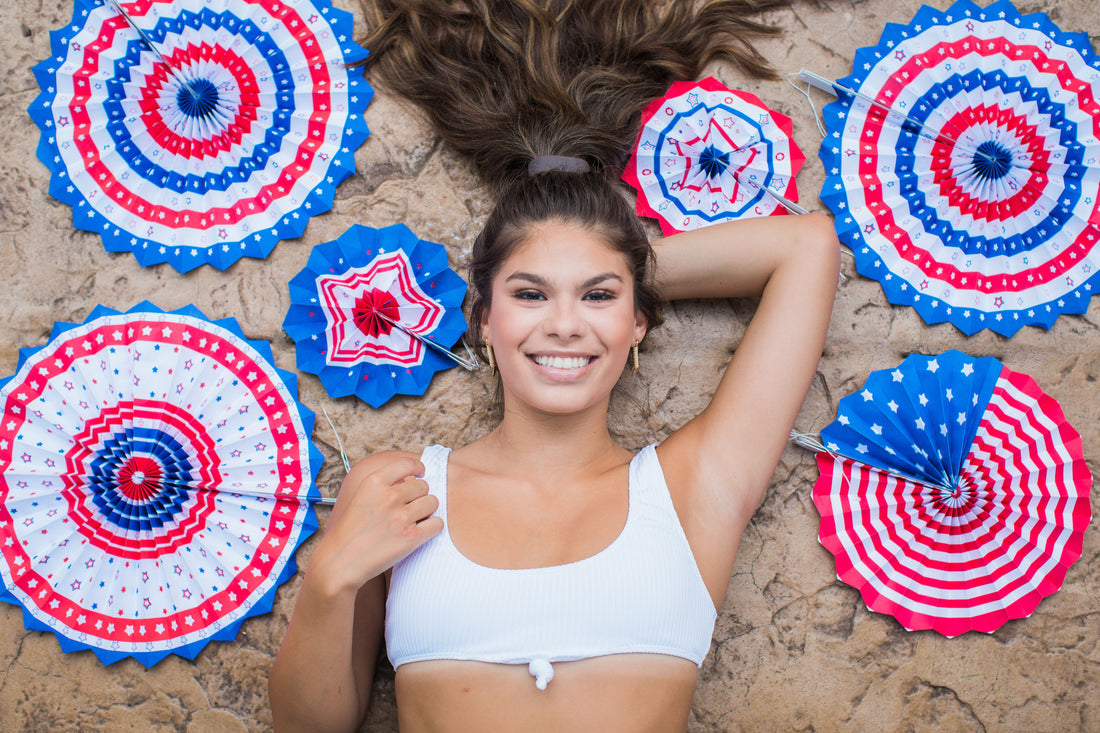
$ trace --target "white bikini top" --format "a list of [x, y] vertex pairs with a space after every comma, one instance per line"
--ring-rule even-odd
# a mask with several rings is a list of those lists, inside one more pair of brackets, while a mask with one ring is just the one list
[[436, 515], [444, 519], [444, 530], [393, 567], [386, 611], [386, 639], [389, 658], [395, 668], [410, 662], [442, 659], [527, 664], [541, 690], [554, 674], [550, 663], [624, 653], [656, 653], [686, 658], [700, 666], [710, 647], [716, 612], [674, 508], [653, 444], [640, 451], [630, 462], [628, 516], [620, 535], [606, 548], [593, 556], [565, 565], [520, 569], [495, 569], [476, 564], [461, 554], [453, 543], [448, 530], [446, 493], [448, 447], [428, 446], [422, 456], [430, 491], [440, 502]]

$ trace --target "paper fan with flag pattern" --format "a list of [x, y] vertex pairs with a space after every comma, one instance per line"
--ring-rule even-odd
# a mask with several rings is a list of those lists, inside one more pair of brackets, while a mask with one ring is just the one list
[[838, 577], [859, 590], [870, 610], [894, 615], [906, 629], [933, 629], [951, 638], [971, 630], [992, 632], [1009, 620], [1030, 616], [1042, 599], [1061, 588], [1069, 568], [1081, 556], [1083, 535], [1091, 519], [1089, 496], [1092, 478], [1083, 458], [1081, 437], [1067, 422], [1060, 406], [1028, 376], [1008, 369], [993, 357], [975, 358], [954, 350], [934, 356], [912, 355], [895, 368], [872, 372], [862, 388], [840, 400], [837, 419], [822, 431], [817, 460], [821, 473], [812, 497], [821, 515], [819, 541], [835, 555]]

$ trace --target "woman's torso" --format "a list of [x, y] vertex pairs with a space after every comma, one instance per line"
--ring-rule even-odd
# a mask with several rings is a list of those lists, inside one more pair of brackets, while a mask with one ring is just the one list
[[[560, 565], [503, 569], [475, 563], [454, 545], [448, 513], [448, 450], [436, 447], [425, 450], [426, 477], [439, 500], [445, 531], [396, 567], [387, 608], [387, 643], [395, 665], [402, 730], [455, 730], [520, 729], [536, 715], [538, 730], [682, 730], [686, 724], [698, 668], [709, 647], [715, 612], [677, 518], [653, 447], [647, 448], [629, 462], [629, 471], [617, 472], [628, 493], [626, 517], [604, 517], [603, 548]], [[540, 691], [526, 662], [552, 663], [553, 679]], [[487, 546], [462, 523], [457, 534], [467, 547]], [[472, 519], [469, 505], [461, 504], [460, 520]], [[608, 493], [602, 507], [616, 506], [614, 493]], [[473, 554], [489, 563], [496, 554]], [[549, 547], [547, 557], [560, 556]]]

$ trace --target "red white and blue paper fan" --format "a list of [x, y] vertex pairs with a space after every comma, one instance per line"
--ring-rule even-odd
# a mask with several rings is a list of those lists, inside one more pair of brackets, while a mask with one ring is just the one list
[[1100, 66], [1086, 35], [1060, 32], [1045, 14], [1022, 15], [1006, 0], [982, 9], [964, 0], [943, 11], [924, 6], [907, 25], [888, 24], [877, 46], [857, 51], [852, 75], [831, 83], [810, 74], [803, 77], [840, 95], [824, 112], [828, 133], [819, 152], [828, 173], [821, 198], [834, 212], [840, 239], [854, 251], [858, 272], [879, 281], [891, 303], [912, 305], [927, 323], [949, 321], [968, 335], [987, 327], [1009, 337], [1025, 324], [1049, 328], [1060, 313], [1085, 313], [1098, 281], [1100, 218], [1100, 102], [1095, 95]]
[[315, 415], [297, 402], [295, 376], [274, 366], [268, 342], [248, 341], [232, 319], [210, 322], [192, 307], [166, 313], [146, 302], [123, 314], [99, 306], [83, 324], [57, 323], [46, 346], [21, 350], [17, 372], [0, 386], [0, 600], [22, 605], [27, 628], [54, 631], [64, 651], [90, 649], [108, 665], [130, 655], [149, 667], [171, 652], [191, 659], [212, 639], [232, 639], [246, 617], [270, 611], [276, 588], [295, 572], [294, 552], [317, 526], [310, 503], [321, 498], [314, 481], [323, 458], [310, 439]]
[[1042, 599], [1061, 588], [1068, 569], [1081, 555], [1083, 534], [1091, 519], [1089, 495], [1092, 477], [1083, 459], [1081, 437], [1066, 421], [1060, 406], [1026, 375], [1010, 371], [993, 357], [975, 358], [954, 350], [935, 356], [911, 355], [895, 369], [872, 372], [861, 390], [840, 400], [837, 420], [822, 430], [817, 462], [822, 473], [812, 492], [821, 517], [819, 541], [836, 556], [838, 578], [858, 589], [870, 610], [894, 615], [906, 629], [933, 629], [951, 638], [971, 630], [991, 632], [1009, 620], [1029, 616]]
[[33, 69], [42, 91], [28, 110], [43, 132], [37, 155], [52, 172], [50, 194], [73, 207], [74, 226], [101, 234], [107, 251], [132, 251], [143, 266], [167, 262], [183, 273], [205, 262], [222, 270], [243, 256], [265, 258], [279, 240], [301, 236], [311, 216], [331, 209], [336, 185], [354, 171], [354, 151], [370, 134], [361, 116], [373, 92], [358, 69], [345, 66], [366, 57], [366, 51], [352, 41], [352, 16], [323, 0], [142, 0], [121, 5], [136, 28], [107, 0], [76, 0], [71, 24], [51, 33], [51, 56]]
[[289, 282], [291, 305], [282, 326], [296, 343], [298, 369], [318, 375], [330, 397], [355, 395], [377, 408], [396, 394], [422, 395], [436, 372], [462, 362], [449, 351], [467, 329], [461, 306], [467, 288], [465, 281], [450, 269], [444, 246], [419, 239], [402, 223], [379, 229], [355, 225], [335, 240], [318, 245], [313, 250], [305, 268]]
[[783, 200], [797, 201], [795, 177], [805, 158], [793, 140], [791, 118], [771, 110], [754, 94], [728, 89], [713, 77], [696, 82], [675, 82], [665, 96], [652, 102], [642, 113], [642, 125], [636, 147], [622, 177], [638, 190], [637, 213], [657, 218], [665, 235], [741, 218], [786, 213]]

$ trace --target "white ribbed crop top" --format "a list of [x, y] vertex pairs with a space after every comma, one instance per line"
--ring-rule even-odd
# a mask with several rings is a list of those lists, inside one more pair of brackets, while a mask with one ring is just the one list
[[549, 663], [623, 653], [656, 653], [687, 658], [700, 666], [709, 648], [717, 615], [675, 511], [653, 444], [631, 459], [628, 484], [629, 497], [627, 521], [618, 537], [599, 553], [566, 565], [520, 569], [494, 569], [469, 561], [454, 545], [448, 531], [446, 487], [449, 449], [438, 445], [426, 448], [422, 456], [430, 491], [441, 502], [436, 514], [444, 519], [444, 530], [393, 567], [386, 612], [386, 639], [389, 658], [395, 668], [410, 662], [441, 659], [527, 664], [542, 690], [554, 673]]

